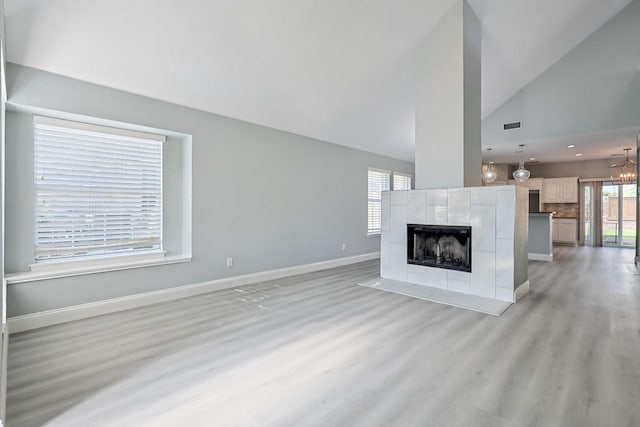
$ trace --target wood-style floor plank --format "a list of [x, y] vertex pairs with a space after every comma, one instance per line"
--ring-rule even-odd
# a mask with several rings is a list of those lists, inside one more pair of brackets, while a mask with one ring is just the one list
[[9, 344], [7, 421], [10, 427], [60, 426], [450, 426], [640, 426], [640, 276], [635, 275], [632, 251], [607, 248], [558, 248], [554, 263], [530, 262], [531, 293], [499, 318], [356, 285], [379, 276], [379, 263], [369, 262], [261, 283], [12, 335]]

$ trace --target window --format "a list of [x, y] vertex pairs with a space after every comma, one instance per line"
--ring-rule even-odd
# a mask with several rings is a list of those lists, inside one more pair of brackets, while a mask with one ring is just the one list
[[34, 116], [35, 254], [35, 262], [84, 258], [94, 256], [162, 251], [162, 172], [164, 136]]
[[390, 181], [391, 173], [387, 171], [383, 171], [372, 169], [368, 169], [368, 234], [379, 234], [381, 231], [381, 214], [382, 192], [390, 190]]
[[383, 191], [389, 191], [391, 182], [393, 182], [393, 191], [402, 190], [410, 190], [412, 177], [404, 173], [393, 172], [393, 181], [391, 179], [392, 173], [388, 171], [374, 169], [368, 168], [368, 235], [380, 234], [381, 230], [382, 194]]
[[404, 190], [411, 190], [411, 177], [412, 176], [395, 172], [393, 174], [393, 191]]

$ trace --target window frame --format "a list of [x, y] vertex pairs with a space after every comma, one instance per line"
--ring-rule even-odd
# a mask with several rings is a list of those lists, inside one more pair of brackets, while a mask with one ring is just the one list
[[[393, 172], [392, 183], [392, 187], [393, 187], [392, 191], [408, 191], [412, 189], [413, 181], [413, 176], [410, 174], [403, 173], [399, 172]], [[395, 186], [395, 180], [396, 176], [407, 178], [408, 178], [409, 182], [409, 188], [405, 189], [396, 189]]]
[[[369, 228], [369, 219], [371, 215], [370, 206], [370, 202], [379, 202], [380, 218], [382, 218], [382, 193], [385, 191], [390, 191], [392, 186], [392, 171], [388, 170], [381, 169], [369, 167], [367, 177], [368, 177], [367, 192], [368, 197], [367, 212], [367, 236], [380, 236], [382, 229], [382, 223], [380, 223], [380, 229], [378, 230], [373, 229]], [[389, 188], [385, 190], [381, 190], [380, 195], [380, 199], [373, 199], [369, 197], [369, 173], [374, 172], [388, 175], [388, 186]]]
[[[389, 189], [381, 191], [381, 196], [379, 200], [380, 204], [380, 211], [381, 225], [380, 230], [373, 230], [369, 228], [369, 219], [371, 215], [369, 207], [372, 200], [369, 196], [369, 188], [367, 188], [368, 199], [367, 210], [367, 236], [370, 237], [380, 236], [382, 231], [382, 193], [385, 191], [408, 191], [412, 189], [413, 181], [413, 175], [405, 173], [371, 167], [368, 167], [368, 178], [370, 172], [384, 173], [388, 175], [389, 185]], [[395, 190], [395, 176], [405, 177], [409, 179], [409, 188], [405, 189]]]
[[[110, 271], [122, 268], [132, 268], [163, 263], [166, 253], [163, 248], [164, 238], [164, 161], [163, 146], [166, 141], [166, 135], [158, 134], [112, 126], [107, 126], [34, 115], [33, 119], [34, 127], [34, 172], [33, 195], [34, 204], [33, 208], [34, 222], [33, 236], [34, 254], [34, 262], [29, 266], [32, 273], [41, 274], [66, 272], [66, 275], [73, 275], [77, 272]], [[37, 214], [38, 210], [37, 196], [38, 190], [36, 176], [36, 129], [38, 125], [50, 126], [69, 129], [73, 131], [84, 131], [100, 133], [118, 137], [143, 139], [160, 143], [160, 167], [159, 222], [159, 242], [157, 248], [143, 249], [133, 249], [129, 251], [115, 251], [82, 255], [73, 255], [65, 257], [37, 258], [36, 250], [38, 226]], [[168, 262], [182, 262], [186, 257], [178, 256]]]

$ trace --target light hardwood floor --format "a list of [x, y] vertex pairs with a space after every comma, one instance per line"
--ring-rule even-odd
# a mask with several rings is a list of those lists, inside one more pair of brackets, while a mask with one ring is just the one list
[[601, 248], [561, 248], [553, 263], [530, 262], [531, 293], [499, 318], [355, 285], [380, 274], [378, 262], [370, 262], [233, 289], [13, 335], [9, 348], [8, 426], [323, 426], [640, 426], [640, 276], [634, 275], [633, 251]]

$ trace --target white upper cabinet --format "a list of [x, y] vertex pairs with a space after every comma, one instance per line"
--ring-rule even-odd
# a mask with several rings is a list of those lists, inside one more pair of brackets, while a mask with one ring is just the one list
[[569, 177], [567, 178], [554, 178], [544, 179], [542, 182], [542, 192], [541, 192], [543, 203], [578, 203], [578, 177]]
[[544, 179], [540, 178], [531, 178], [523, 182], [519, 182], [513, 179], [510, 179], [506, 182], [510, 185], [517, 185], [525, 187], [531, 190], [541, 190]]
[[541, 178], [531, 178], [524, 182], [525, 186], [531, 190], [540, 190], [542, 189], [543, 181], [545, 181]]

